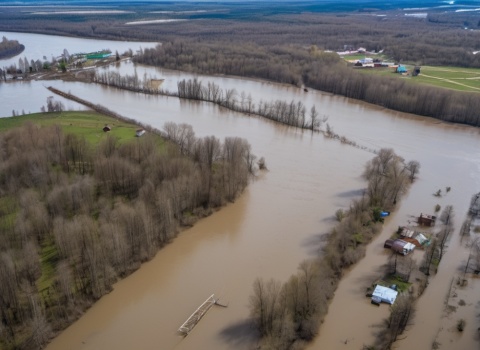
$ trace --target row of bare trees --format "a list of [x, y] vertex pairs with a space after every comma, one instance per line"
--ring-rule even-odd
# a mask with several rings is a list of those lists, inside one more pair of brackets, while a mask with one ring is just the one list
[[268, 102], [260, 101], [257, 106], [253, 101], [251, 95], [244, 92], [240, 94], [234, 89], [223, 90], [215, 83], [209, 82], [205, 85], [197, 79], [182, 80], [177, 83], [177, 92], [175, 93], [156, 89], [151, 87], [148, 78], [139, 79], [137, 74], [131, 75], [122, 75], [116, 72], [105, 72], [95, 75], [94, 82], [142, 93], [175, 96], [186, 99], [211, 102], [234, 111], [249, 114], [254, 114], [287, 125], [306, 129], [319, 130], [322, 124], [328, 119], [326, 116], [320, 117], [314, 104], [310, 109], [308, 115], [305, 105], [300, 101], [293, 101], [288, 102], [279, 100]]
[[[320, 257], [302, 262], [299, 266], [298, 272], [283, 284], [274, 280], [257, 279], [254, 283], [250, 306], [252, 320], [262, 337], [260, 348], [265, 349], [301, 349], [317, 334], [320, 325], [328, 310], [328, 305], [345, 270], [358, 261], [365, 255], [366, 246], [381, 229], [382, 218], [378, 215], [380, 208], [384, 210], [392, 210], [397, 202], [418, 173], [419, 166], [417, 162], [406, 163], [390, 149], [381, 149], [376, 157], [366, 164], [364, 175], [369, 185], [362, 198], [352, 201], [349, 210], [337, 216], [339, 222], [332, 231]], [[406, 299], [404, 308], [399, 306], [397, 310], [404, 310], [398, 314], [393, 313], [391, 322], [400, 325], [405, 323], [404, 312], [411, 305]], [[399, 322], [392, 320], [399, 318]]]
[[480, 100], [475, 94], [413, 84], [397, 78], [363, 74], [346, 66], [336, 54], [329, 53], [297, 47], [276, 47], [255, 45], [241, 46], [225, 43], [207, 45], [190, 41], [175, 41], [163, 44], [153, 49], [145, 49], [141, 56], [134, 58], [137, 62], [174, 69], [190, 71], [207, 74], [227, 74], [260, 78], [288, 84], [302, 85], [379, 105], [388, 108], [404, 112], [427, 116], [450, 122], [480, 126], [480, 119], [477, 112], [480, 108]]
[[260, 101], [256, 107], [250, 94], [247, 95], [243, 92], [239, 95], [235, 89], [222, 90], [217, 84], [210, 82], [204, 85], [195, 78], [178, 82], [178, 96], [182, 98], [206, 101], [211, 102], [232, 110], [248, 114], [254, 114], [284, 124], [305, 129], [318, 130], [322, 123], [326, 121], [326, 117], [320, 118], [315, 106], [313, 105], [310, 110], [308, 117], [305, 105], [300, 101], [293, 101], [288, 102], [279, 100], [268, 102]]
[[152, 258], [156, 252], [176, 235], [180, 227], [193, 224], [197, 219], [210, 213], [212, 209], [236, 198], [246, 187], [250, 173], [254, 171], [255, 156], [251, 152], [249, 144], [243, 139], [231, 137], [222, 141], [212, 136], [197, 139], [190, 125], [166, 123], [164, 132], [170, 141], [163, 141], [159, 147], [159, 137], [150, 132], [132, 142], [120, 144], [107, 134], [95, 148], [80, 135], [64, 134], [59, 126], [42, 127], [29, 123], [22, 127], [0, 134], [0, 345], [1, 349], [40, 348], [55, 333], [64, 328], [81, 314], [85, 308], [110, 290], [114, 282], [138, 268], [141, 263]]

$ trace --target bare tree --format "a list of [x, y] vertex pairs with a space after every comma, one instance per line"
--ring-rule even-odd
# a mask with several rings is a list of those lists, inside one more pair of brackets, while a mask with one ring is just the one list
[[416, 177], [417, 173], [418, 174], [420, 167], [420, 163], [417, 161], [410, 161], [407, 165], [407, 169], [409, 172], [409, 179], [410, 179], [412, 183]]
[[386, 322], [387, 328], [387, 336], [386, 343], [384, 348], [389, 350], [391, 346], [405, 330], [410, 320], [413, 315], [414, 309], [414, 300], [410, 295], [406, 294], [400, 294], [396, 299], [394, 304], [391, 306], [390, 315]]
[[189, 155], [193, 153], [193, 148], [195, 141], [195, 134], [191, 125], [185, 124], [178, 124], [171, 122], [165, 123], [163, 128], [166, 134], [167, 138], [179, 146], [181, 154]]
[[318, 113], [316, 109], [315, 105], [313, 105], [310, 110], [310, 125], [312, 132], [320, 127], [320, 122], [318, 119]]
[[267, 282], [257, 278], [254, 282], [253, 287], [253, 295], [250, 296], [250, 312], [257, 328], [263, 336], [272, 336], [281, 337], [285, 332], [287, 321], [287, 308], [285, 288], [282, 287], [281, 283], [272, 279]]
[[431, 266], [434, 260], [434, 258], [438, 256], [438, 252], [437, 251], [438, 247], [438, 243], [436, 238], [432, 238], [430, 244], [426, 249], [423, 260], [422, 267], [423, 272], [428, 276], [430, 275]]
[[452, 221], [454, 216], [454, 212], [453, 207], [452, 205], [449, 205], [445, 206], [440, 216], [440, 220], [442, 221], [444, 225], [452, 225]]

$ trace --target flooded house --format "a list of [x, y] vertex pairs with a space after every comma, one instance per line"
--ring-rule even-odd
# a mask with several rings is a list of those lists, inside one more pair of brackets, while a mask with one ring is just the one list
[[397, 253], [398, 253], [405, 256], [409, 254], [414, 251], [415, 247], [415, 244], [406, 241], [401, 239], [397, 239], [393, 240], [391, 239], [387, 239], [384, 244], [384, 248], [390, 249]]
[[415, 231], [404, 226], [399, 226], [397, 233], [400, 237], [401, 239], [405, 241], [413, 244], [417, 247], [422, 248], [429, 245], [430, 243], [430, 239], [424, 234], [420, 232]]
[[426, 226], [430, 226], [430, 227], [435, 225], [436, 217], [437, 216], [429, 215], [428, 215], [421, 213], [417, 220], [417, 222], [419, 225]]
[[377, 285], [374, 290], [372, 294], [371, 301], [372, 304], [378, 305], [383, 302], [392, 305], [395, 301], [398, 295], [397, 291], [391, 288], [382, 286], [381, 285]]

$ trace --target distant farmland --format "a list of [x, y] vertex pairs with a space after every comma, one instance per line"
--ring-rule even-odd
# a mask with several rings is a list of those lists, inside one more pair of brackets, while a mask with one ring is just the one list
[[[397, 76], [413, 83], [422, 84], [450, 89], [454, 90], [470, 92], [480, 92], [480, 69], [476, 68], [443, 67], [428, 66], [421, 66], [421, 71], [419, 75], [413, 78], [410, 74], [402, 75], [394, 73], [394, 68], [367, 68], [357, 69], [360, 71], [369, 74], [375, 74], [389, 76]], [[409, 72], [412, 72], [414, 65], [405, 65]]]

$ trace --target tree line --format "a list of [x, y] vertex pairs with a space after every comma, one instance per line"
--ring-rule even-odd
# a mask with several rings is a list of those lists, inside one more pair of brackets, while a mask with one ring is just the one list
[[324, 116], [321, 118], [314, 104], [307, 113], [307, 109], [301, 101], [293, 101], [288, 102], [279, 100], [269, 102], [259, 101], [258, 105], [254, 103], [251, 95], [244, 92], [239, 93], [234, 89], [228, 89], [224, 90], [218, 85], [212, 82], [208, 82], [204, 84], [196, 78], [187, 80], [185, 78], [177, 83], [177, 92], [171, 92], [152, 87], [147, 76], [144, 76], [142, 80], [136, 74], [132, 75], [122, 75], [116, 72], [104, 72], [95, 74], [93, 81], [97, 83], [137, 92], [149, 94], [156, 94], [179, 97], [185, 99], [205, 101], [210, 102], [231, 110], [250, 115], [257, 115], [286, 125], [318, 131], [323, 123], [328, 119]]
[[480, 100], [476, 94], [411, 84], [401, 79], [362, 74], [346, 66], [336, 54], [321, 52], [312, 47], [308, 49], [296, 47], [269, 47], [252, 44], [245, 46], [224, 43], [218, 44], [197, 43], [192, 41], [175, 41], [163, 44], [151, 49], [145, 49], [142, 55], [134, 58], [135, 62], [168, 68], [206, 74], [225, 74], [260, 78], [299, 86], [304, 85], [316, 89], [368, 102], [398, 111], [426, 116], [449, 122], [480, 126], [480, 119], [477, 112], [480, 108]]
[[339, 221], [332, 231], [319, 257], [301, 263], [296, 274], [292, 275], [287, 282], [283, 283], [272, 279], [266, 280], [259, 278], [255, 280], [250, 298], [250, 308], [252, 320], [261, 337], [259, 349], [301, 349], [315, 337], [326, 314], [331, 299], [345, 270], [360, 260], [365, 254], [366, 246], [381, 229], [383, 220], [380, 214], [382, 210], [392, 210], [399, 199], [407, 190], [418, 172], [419, 164], [415, 161], [406, 163], [390, 149], [381, 149], [373, 159], [367, 163], [363, 175], [367, 182], [367, 187], [362, 198], [353, 200], [347, 211], [339, 211], [336, 216]]
[[25, 47], [22, 43], [21, 45], [17, 40], [8, 40], [4, 35], [0, 44], [0, 59], [3, 59], [13, 57], [19, 54], [24, 51]]
[[[207, 13], [193, 14], [174, 14], [175, 18], [186, 19], [181, 22], [164, 23], [160, 26], [153, 24], [135, 26], [135, 30], [125, 23], [136, 20], [140, 17], [144, 19], [157, 19], [161, 16], [154, 9], [165, 10], [165, 4], [147, 4], [142, 8], [132, 7], [127, 4], [119, 5], [127, 11], [123, 14], [104, 16], [100, 14], [52, 16], [37, 15], [33, 13], [20, 11], [16, 8], [5, 8], [0, 15], [0, 30], [119, 40], [170, 41], [189, 38], [199, 42], [235, 43], [237, 45], [248, 45], [252, 43], [263, 46], [286, 46], [295, 45], [301, 47], [315, 45], [324, 50], [343, 51], [345, 46], [357, 48], [363, 47], [372, 52], [382, 51], [397, 61], [407, 61], [422, 65], [459, 65], [465, 67], [480, 67], [480, 57], [472, 53], [480, 49], [476, 32], [480, 25], [475, 12], [455, 12], [431, 8], [426, 18], [417, 18], [405, 15], [405, 10], [395, 10], [355, 12], [344, 8], [331, 13], [324, 12], [310, 3], [297, 3], [294, 11], [285, 8], [283, 13], [278, 12], [279, 4], [246, 10], [235, 8], [242, 4], [229, 4], [224, 6], [230, 9], [227, 13], [208, 13], [211, 9], [208, 4], [196, 5], [207, 9]], [[172, 4], [176, 11], [179, 4]], [[375, 16], [376, 12], [383, 16]]]
[[0, 348], [5, 349], [29, 349], [40, 348], [54, 335], [78, 318], [93, 302], [112, 289], [113, 283], [138, 268], [141, 263], [152, 258], [157, 251], [174, 237], [182, 227], [191, 225], [198, 219], [227, 202], [232, 201], [244, 190], [255, 167], [255, 157], [244, 139], [228, 136], [223, 142], [213, 136], [197, 138], [190, 125], [167, 123], [163, 132], [169, 141], [159, 142], [159, 136], [149, 133], [131, 143], [120, 143], [114, 138], [107, 135], [95, 148], [80, 135], [64, 133], [58, 125], [40, 127], [30, 122], [23, 126], [0, 134]]

